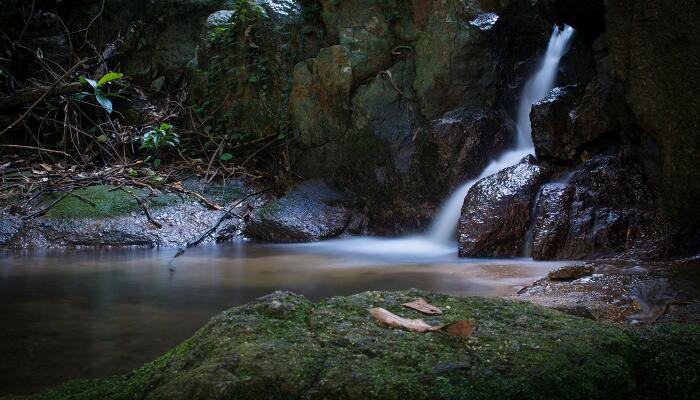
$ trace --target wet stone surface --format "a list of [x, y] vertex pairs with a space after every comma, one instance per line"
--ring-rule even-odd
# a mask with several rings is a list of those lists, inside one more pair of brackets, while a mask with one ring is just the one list
[[252, 237], [261, 240], [277, 242], [303, 242], [320, 240], [337, 236], [344, 232], [348, 225], [350, 218], [350, 212], [343, 207], [334, 205], [343, 200], [344, 194], [332, 189], [322, 181], [313, 180], [304, 182], [279, 199], [274, 200], [253, 212], [245, 232]]
[[[521, 290], [516, 298], [559, 310], [574, 315], [597, 320], [627, 324], [644, 324], [658, 322], [677, 322], [700, 323], [700, 316], [698, 312], [700, 301], [700, 261], [691, 259], [685, 261], [641, 264], [617, 261], [586, 263], [581, 269], [593, 269], [592, 274], [565, 280], [546, 278], [537, 281]], [[553, 275], [557, 278], [562, 275], [555, 271]], [[567, 273], [567, 277], [576, 276]]]

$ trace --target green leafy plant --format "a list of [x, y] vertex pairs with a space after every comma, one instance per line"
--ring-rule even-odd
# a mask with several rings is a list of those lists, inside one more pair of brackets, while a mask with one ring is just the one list
[[79, 81], [84, 85], [89, 86], [93, 89], [93, 93], [83, 92], [80, 93], [75, 97], [79, 100], [92, 95], [100, 106], [108, 113], [111, 114], [113, 110], [113, 104], [109, 97], [121, 97], [116, 94], [112, 93], [105, 90], [108, 83], [122, 79], [124, 75], [120, 73], [113, 72], [109, 72], [97, 80], [90, 79], [80, 75]]
[[158, 128], [154, 127], [146, 131], [140, 139], [141, 143], [140, 149], [152, 153], [147, 159], [147, 161], [151, 159], [151, 156], [155, 156], [155, 160], [153, 162], [154, 167], [159, 167], [161, 163], [161, 158], [166, 150], [173, 150], [177, 148], [180, 143], [178, 134], [173, 131], [173, 126], [163, 122]]

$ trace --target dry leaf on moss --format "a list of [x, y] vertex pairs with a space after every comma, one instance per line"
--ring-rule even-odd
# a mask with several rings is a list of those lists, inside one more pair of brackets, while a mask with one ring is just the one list
[[440, 331], [454, 335], [463, 337], [467, 337], [471, 336], [475, 329], [476, 325], [474, 321], [468, 320], [462, 320], [449, 324], [445, 325], [440, 328]]
[[442, 315], [442, 310], [430, 304], [423, 298], [419, 298], [412, 302], [402, 304], [402, 306], [415, 310], [424, 314], [431, 315]]
[[433, 327], [420, 319], [409, 319], [400, 317], [382, 308], [373, 308], [368, 310], [371, 315], [379, 322], [386, 325], [397, 328], [403, 328], [410, 331], [417, 332], [426, 332], [432, 330]]
[[372, 308], [367, 311], [379, 322], [392, 327], [405, 329], [409, 331], [421, 333], [441, 331], [450, 334], [465, 337], [471, 336], [475, 328], [475, 322], [470, 320], [463, 320], [444, 325], [432, 326], [420, 319], [409, 319], [398, 316], [382, 308]]

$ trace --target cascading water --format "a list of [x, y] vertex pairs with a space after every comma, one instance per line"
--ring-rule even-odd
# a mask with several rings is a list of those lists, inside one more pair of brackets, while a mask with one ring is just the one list
[[486, 167], [478, 177], [462, 185], [450, 196], [441, 209], [429, 232], [429, 236], [432, 240], [444, 243], [453, 242], [463, 201], [469, 190], [476, 182], [501, 170], [517, 163], [528, 154], [534, 154], [534, 147], [531, 136], [532, 130], [529, 116], [532, 105], [545, 97], [554, 87], [556, 75], [561, 58], [568, 49], [568, 44], [574, 31], [571, 27], [567, 26], [561, 31], [555, 26], [540, 68], [526, 84], [519, 103], [517, 119], [517, 144], [515, 149], [505, 153]]
[[549, 42], [548, 47], [541, 64], [537, 71], [525, 86], [520, 101], [517, 118], [517, 141], [516, 148], [503, 154], [484, 169], [478, 177], [460, 186], [445, 202], [428, 232], [424, 235], [395, 239], [361, 238], [334, 240], [311, 244], [301, 245], [308, 248], [312, 247], [321, 251], [343, 252], [368, 255], [376, 258], [383, 256], [391, 259], [399, 256], [408, 257], [419, 263], [421, 259], [455, 255], [455, 235], [464, 199], [473, 185], [480, 180], [517, 163], [528, 154], [534, 154], [534, 147], [531, 136], [530, 110], [532, 105], [542, 99], [552, 90], [561, 57], [565, 54], [574, 31], [570, 26], [561, 31], [555, 27]]

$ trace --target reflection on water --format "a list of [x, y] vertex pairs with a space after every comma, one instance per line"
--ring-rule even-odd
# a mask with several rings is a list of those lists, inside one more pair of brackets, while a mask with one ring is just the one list
[[391, 253], [391, 244], [380, 254], [372, 254], [377, 242], [356, 239], [309, 245], [273, 245], [235, 244], [191, 249], [173, 263], [175, 271], [169, 271], [166, 265], [175, 250], [98, 250], [67, 252], [22, 254], [0, 253], [0, 395], [12, 393], [29, 393], [70, 379], [96, 377], [122, 373], [153, 359], [188, 337], [216, 313], [276, 290], [290, 290], [316, 300], [328, 296], [349, 294], [367, 290], [387, 290], [417, 288], [452, 294], [495, 296], [508, 295], [559, 265], [555, 263], [534, 263], [528, 260], [458, 260], [453, 250], [437, 249], [432, 253], [406, 251], [413, 244]]

